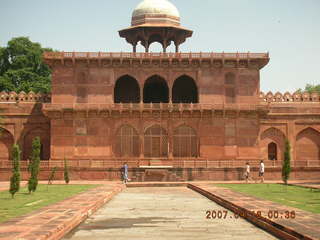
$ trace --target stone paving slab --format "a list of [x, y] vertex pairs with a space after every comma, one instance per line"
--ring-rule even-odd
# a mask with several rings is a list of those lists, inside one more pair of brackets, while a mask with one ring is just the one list
[[[243, 193], [236, 192], [226, 188], [214, 186], [213, 184], [205, 184], [194, 184], [193, 185], [210, 193], [241, 208], [258, 213], [256, 212], [261, 211], [262, 215], [265, 219], [282, 226], [292, 231], [300, 233], [308, 239], [320, 239], [320, 214], [316, 214], [305, 211], [295, 208], [287, 206], [282, 205], [271, 201], [259, 199], [255, 197], [249, 196]], [[268, 218], [268, 211], [278, 211], [279, 215], [279, 218]], [[293, 212], [295, 213], [295, 218], [286, 219], [285, 214], [286, 211]], [[304, 239], [302, 238], [296, 238], [299, 239]]]
[[0, 225], [0, 240], [54, 240], [59, 239], [65, 235], [68, 232], [78, 225], [108, 201], [112, 199], [112, 197], [121, 191], [126, 187], [122, 184], [118, 184], [114, 183], [113, 184], [105, 185], [89, 190], [52, 205], [40, 209], [23, 216], [15, 218], [1, 224]]
[[235, 218], [231, 215], [224, 219], [210, 219], [205, 216], [208, 210], [215, 209], [218, 211], [226, 210], [200, 194], [185, 187], [139, 187], [137, 188], [127, 188], [116, 196], [103, 207], [63, 238], [66, 240], [170, 240], [215, 240], [277, 240], [277, 238], [251, 224], [240, 218]]

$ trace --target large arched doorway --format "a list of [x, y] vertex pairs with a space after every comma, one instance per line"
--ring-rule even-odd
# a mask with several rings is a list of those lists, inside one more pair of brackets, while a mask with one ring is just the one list
[[117, 103], [139, 103], [140, 101], [140, 88], [138, 83], [136, 79], [128, 75], [127, 75], [120, 77], [116, 82], [114, 90], [114, 102]]
[[296, 138], [296, 160], [319, 160], [320, 158], [320, 133], [314, 129], [312, 128], [307, 128], [299, 133]]
[[8, 131], [2, 128], [0, 128], [0, 161], [3, 160], [7, 160], [11, 159], [11, 150], [14, 143], [14, 139], [11, 133]]
[[49, 132], [45, 130], [40, 128], [30, 130], [24, 137], [23, 150], [23, 160], [30, 160], [30, 159], [32, 152], [32, 144], [33, 140], [37, 137], [40, 137], [41, 146], [40, 153], [40, 159], [43, 160], [49, 160], [50, 158], [50, 137]]
[[117, 132], [116, 136], [115, 151], [115, 155], [118, 157], [139, 157], [140, 151], [139, 135], [138, 134], [136, 130], [132, 127], [128, 125], [123, 125], [125, 126], [121, 126]]
[[197, 87], [194, 80], [191, 77], [184, 75], [175, 80], [172, 90], [172, 102], [175, 103], [198, 103], [198, 92]]
[[261, 135], [260, 140], [260, 145], [263, 157], [266, 160], [281, 160], [283, 159], [285, 140], [286, 138], [283, 132], [276, 128], [272, 127], [263, 132]]
[[192, 128], [184, 125], [185, 126], [181, 126], [174, 130], [173, 143], [173, 156], [176, 157], [197, 157], [198, 155], [198, 144], [196, 131]]
[[149, 78], [146, 81], [144, 85], [144, 89], [143, 94], [144, 92], [144, 103], [168, 103], [169, 101], [169, 89], [167, 84], [165, 80], [161, 77], [157, 75], [154, 75]]
[[146, 130], [145, 132], [144, 141], [144, 156], [147, 157], [157, 158], [158, 157], [167, 157], [168, 155], [168, 138], [167, 133], [162, 127], [158, 125], [154, 125]]

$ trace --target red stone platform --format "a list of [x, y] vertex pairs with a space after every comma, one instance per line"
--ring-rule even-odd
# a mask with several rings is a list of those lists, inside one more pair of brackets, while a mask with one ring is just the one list
[[[59, 239], [65, 235], [68, 232], [78, 225], [108, 201], [112, 199], [112, 197], [126, 187], [122, 184], [118, 183], [110, 183], [87, 191], [52, 205], [42, 208], [41, 209], [20, 217], [15, 218], [1, 224], [0, 225], [0, 240], [12, 240], [16, 239], [33, 240], [54, 240]], [[87, 182], [82, 182], [82, 184], [87, 184]], [[95, 184], [99, 184], [99, 182], [94, 182]]]
[[[279, 204], [271, 201], [259, 199], [242, 193], [236, 192], [226, 188], [218, 187], [213, 184], [203, 183], [199, 183], [195, 184], [189, 184], [188, 187], [198, 192], [228, 209], [232, 211], [238, 211], [242, 213], [244, 218], [256, 225], [266, 230], [283, 239], [290, 239], [295, 240], [306, 239], [320, 239], [320, 214], [315, 214], [295, 208]], [[279, 215], [283, 217], [276, 218], [278, 219], [268, 217], [268, 211], [277, 211], [282, 214], [286, 211], [295, 211], [295, 219], [286, 219], [283, 214]], [[261, 210], [262, 214], [262, 218], [258, 217], [254, 214], [250, 213], [253, 211], [256, 213]]]

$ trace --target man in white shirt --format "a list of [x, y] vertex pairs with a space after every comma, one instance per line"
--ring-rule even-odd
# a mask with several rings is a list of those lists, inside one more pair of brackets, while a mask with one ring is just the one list
[[250, 175], [250, 166], [248, 161], [246, 164], [246, 168], [245, 173], [246, 183], [248, 183]]
[[262, 184], [263, 182], [264, 184], [264, 177], [265, 167], [263, 161], [264, 160], [261, 160], [259, 170], [259, 176]]

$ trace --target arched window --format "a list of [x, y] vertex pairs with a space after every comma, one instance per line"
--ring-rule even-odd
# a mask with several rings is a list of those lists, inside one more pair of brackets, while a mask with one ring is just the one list
[[268, 145], [268, 159], [271, 160], [277, 160], [277, 144], [273, 142], [269, 144]]
[[138, 83], [135, 78], [132, 77], [128, 75], [127, 75], [120, 77], [116, 82], [114, 90], [114, 102], [117, 103], [139, 103], [140, 101], [140, 88]]
[[312, 128], [307, 128], [299, 133], [297, 136], [296, 141], [296, 160], [319, 160], [320, 158], [320, 132]]
[[194, 81], [191, 77], [184, 75], [175, 80], [172, 90], [172, 102], [175, 103], [198, 103], [198, 92], [197, 87]]
[[235, 83], [235, 77], [234, 73], [228, 72], [230, 73], [225, 74], [225, 102], [228, 103], [235, 103], [236, 101]]
[[145, 157], [154, 157], [152, 158], [159, 157], [167, 157], [168, 155], [168, 138], [167, 133], [162, 127], [158, 125], [154, 125], [146, 130], [144, 138], [144, 153]]
[[11, 152], [12, 146], [14, 143], [14, 139], [11, 133], [8, 131], [2, 128], [0, 128], [0, 161], [3, 160], [7, 160], [11, 159]]
[[198, 144], [196, 132], [193, 128], [186, 126], [181, 126], [176, 129], [175, 128], [173, 139], [173, 156], [176, 157], [197, 157], [198, 155]]
[[147, 79], [144, 85], [144, 92], [143, 90], [144, 96], [144, 103], [168, 103], [169, 101], [169, 89], [165, 80], [161, 77], [157, 75], [155, 75]]
[[117, 157], [139, 157], [140, 151], [139, 135], [138, 134], [136, 130], [132, 127], [128, 125], [123, 125], [125, 126], [120, 127], [117, 133], [116, 138], [115, 149], [115, 153]]

